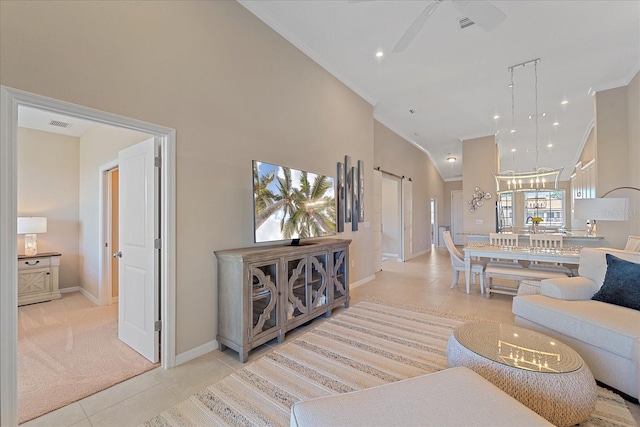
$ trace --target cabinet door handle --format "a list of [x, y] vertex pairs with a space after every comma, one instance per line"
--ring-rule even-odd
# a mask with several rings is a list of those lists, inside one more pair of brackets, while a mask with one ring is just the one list
[[113, 258], [122, 258], [122, 253], [123, 252], [119, 251], [113, 254]]
[[38, 264], [41, 261], [37, 260], [36, 260], [34, 264], [33, 262], [33, 264], [28, 261], [25, 261], [25, 264], [30, 266], [34, 266]]

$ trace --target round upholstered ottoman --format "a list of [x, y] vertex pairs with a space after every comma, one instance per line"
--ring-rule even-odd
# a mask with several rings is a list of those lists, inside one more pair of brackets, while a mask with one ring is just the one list
[[589, 369], [582, 359], [573, 349], [551, 337], [520, 327], [490, 322], [472, 322], [459, 326], [450, 337], [447, 347], [447, 359], [450, 367], [463, 366], [470, 368], [519, 401], [552, 423], [558, 426], [569, 426], [577, 424], [587, 419], [594, 410], [597, 397], [596, 383]]

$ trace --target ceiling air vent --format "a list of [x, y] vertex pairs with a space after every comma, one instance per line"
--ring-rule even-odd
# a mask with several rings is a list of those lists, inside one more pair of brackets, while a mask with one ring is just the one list
[[464, 18], [459, 18], [459, 23], [460, 29], [464, 29], [471, 26], [475, 24], [473, 21], [466, 17], [462, 17]]
[[67, 128], [71, 126], [71, 124], [69, 123], [55, 120], [51, 120], [49, 123], [49, 125], [58, 127]]

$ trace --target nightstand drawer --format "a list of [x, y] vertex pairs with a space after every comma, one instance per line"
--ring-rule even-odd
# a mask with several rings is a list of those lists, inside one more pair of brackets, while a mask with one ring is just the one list
[[42, 257], [40, 258], [20, 259], [18, 262], [18, 269], [23, 270], [39, 268], [44, 268], [42, 267], [48, 268], [51, 264], [51, 257]]

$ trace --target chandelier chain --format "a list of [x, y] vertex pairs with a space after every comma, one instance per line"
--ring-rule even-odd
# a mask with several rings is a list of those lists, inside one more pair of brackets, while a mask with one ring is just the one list
[[515, 133], [514, 135], [515, 127], [515, 110], [514, 91], [515, 89], [513, 77], [514, 75], [514, 71], [512, 67], [510, 70], [510, 77], [511, 99], [511, 133], [512, 151], [511, 149], [512, 155], [512, 160], [513, 168], [515, 171]]
[[537, 66], [538, 62], [536, 60], [534, 63], [535, 89], [535, 144], [536, 156], [535, 167], [537, 171], [539, 162], [538, 133], [538, 81]]

